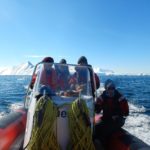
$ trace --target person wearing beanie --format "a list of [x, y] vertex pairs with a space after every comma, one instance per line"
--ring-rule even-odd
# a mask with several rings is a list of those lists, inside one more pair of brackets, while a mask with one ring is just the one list
[[67, 63], [66, 59], [61, 59], [59, 63], [62, 64], [67, 64]]
[[95, 125], [95, 135], [94, 135], [96, 139], [100, 139], [100, 140], [104, 145], [106, 140], [115, 132], [121, 129], [122, 126], [124, 125], [126, 117], [129, 115], [129, 108], [127, 100], [116, 88], [115, 83], [110, 79], [106, 80], [106, 81], [104, 85], [105, 89], [103, 93], [98, 97], [96, 102], [95, 105], [95, 109], [96, 113], [100, 113], [102, 110], [102, 117], [99, 123]]
[[47, 57], [43, 58], [44, 59], [40, 62], [47, 63], [45, 62], [50, 63], [54, 63], [54, 59], [51, 57]]
[[78, 59], [77, 64], [80, 65], [88, 65], [88, 62], [86, 57], [84, 56], [82, 56]]
[[[56, 87], [54, 86], [58, 85], [56, 83], [56, 73], [54, 69], [52, 68], [52, 64], [50, 63], [54, 63], [54, 59], [51, 57], [45, 57], [41, 62], [41, 63], [45, 63], [43, 65], [43, 70], [41, 76], [42, 77], [40, 83], [44, 85], [48, 85], [55, 89]], [[30, 84], [30, 88], [33, 89], [34, 83], [35, 83], [38, 72], [37, 72], [33, 74], [32, 79]], [[48, 78], [46, 77], [51, 76]]]
[[100, 86], [100, 80], [96, 73], [94, 73], [95, 82], [94, 83], [93, 76], [93, 71], [92, 66], [88, 64], [88, 61], [86, 57], [84, 56], [82, 56], [78, 59], [77, 64], [83, 66], [88, 66], [89, 68], [89, 70], [91, 78], [92, 90], [94, 96], [95, 91], [94, 88], [95, 90], [94, 86], [95, 88], [94, 84], [96, 83], [96, 88], [97, 90]]
[[57, 86], [57, 75], [55, 69], [53, 67], [54, 59], [51, 57], [45, 57], [42, 61], [43, 64], [44, 62], [44, 66], [42, 71], [41, 74], [40, 84], [48, 86], [54, 91], [56, 90]]

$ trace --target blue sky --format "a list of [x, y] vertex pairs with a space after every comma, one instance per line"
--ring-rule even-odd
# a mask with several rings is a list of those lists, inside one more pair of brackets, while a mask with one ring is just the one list
[[46, 56], [52, 56], [57, 63], [62, 58], [66, 58], [69, 63], [76, 63], [78, 59], [81, 55], [85, 55], [88, 59], [89, 63], [96, 67], [113, 70], [120, 73], [150, 73], [150, 0], [1, 0], [0, 3], [0, 67], [16, 65], [30, 60], [34, 65]]

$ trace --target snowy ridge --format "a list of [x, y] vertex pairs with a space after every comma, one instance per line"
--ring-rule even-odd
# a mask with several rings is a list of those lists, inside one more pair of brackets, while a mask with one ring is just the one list
[[17, 66], [6, 68], [4, 68], [0, 69], [0, 75], [32, 75], [34, 67], [32, 63], [30, 62], [26, 62], [28, 63], [23, 63]]

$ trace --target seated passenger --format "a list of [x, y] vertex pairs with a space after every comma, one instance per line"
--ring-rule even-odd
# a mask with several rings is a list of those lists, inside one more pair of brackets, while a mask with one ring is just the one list
[[95, 138], [100, 140], [104, 145], [105, 143], [113, 133], [117, 131], [124, 125], [125, 121], [125, 117], [128, 116], [129, 112], [129, 109], [127, 101], [125, 97], [117, 90], [116, 90], [114, 82], [112, 80], [108, 79], [105, 83], [105, 90], [99, 98], [98, 98], [96, 103], [95, 106], [96, 113], [101, 113], [99, 112], [103, 111], [103, 115], [100, 121], [100, 122], [95, 125]]
[[[99, 78], [96, 73], [93, 74], [92, 66], [88, 64], [87, 58], [85, 56], [81, 56], [78, 61], [78, 63], [77, 61], [78, 65], [84, 66], [88, 66], [89, 68], [91, 80], [91, 82], [93, 97], [95, 94], [95, 84], [96, 82], [96, 88], [97, 90], [100, 86], [100, 82]], [[94, 74], [94, 78], [93, 80], [93, 76]], [[95, 82], [94, 81], [95, 78]]]
[[54, 68], [52, 68], [52, 66], [54, 62], [53, 58], [49, 57], [47, 58], [49, 59], [45, 59], [49, 61], [41, 61], [44, 62], [44, 66], [42, 71], [41, 74], [40, 84], [48, 86], [54, 90], [55, 91], [57, 87], [57, 76], [56, 72]]
[[[41, 61], [42, 63], [47, 63], [47, 64], [44, 64], [45, 65], [43, 69], [43, 73], [42, 73], [43, 78], [41, 79], [41, 84], [44, 84], [47, 85], [47, 84], [50, 85], [55, 88], [56, 85], [55, 85], [56, 84], [56, 75], [55, 75], [55, 70], [51, 67], [51, 64], [48, 64], [48, 63], [54, 63], [54, 61], [52, 57], [46, 57]], [[30, 87], [32, 90], [35, 82], [35, 83], [37, 75], [39, 73], [39, 71], [37, 71], [33, 74], [33, 76], [32, 76], [32, 80], [31, 80]], [[51, 78], [48, 78], [49, 75], [50, 75], [50, 73], [53, 73], [51, 75], [53, 75]], [[50, 65], [46, 67], [46, 65]], [[53, 76], [55, 76], [53, 77]], [[54, 78], [55, 77], [55, 78]], [[52, 79], [53, 78], [53, 79]], [[47, 80], [47, 81], [46, 81]]]
[[59, 84], [58, 85], [58, 89], [61, 90], [67, 90], [69, 88], [68, 81], [70, 77], [70, 75], [69, 70], [67, 64], [66, 66], [67, 63], [65, 59], [61, 59], [60, 63], [59, 61], [60, 65], [59, 64], [55, 66], [57, 74], [57, 79]]

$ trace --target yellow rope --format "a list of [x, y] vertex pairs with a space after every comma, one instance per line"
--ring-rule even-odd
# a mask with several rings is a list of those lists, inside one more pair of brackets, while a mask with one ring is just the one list
[[[59, 150], [61, 149], [58, 143], [57, 144], [57, 139], [54, 132], [56, 124], [57, 114], [57, 108], [50, 99], [50, 98], [42, 96], [37, 102], [35, 111], [33, 128], [31, 138], [29, 143], [27, 147], [28, 150]], [[92, 140], [92, 133], [89, 122], [89, 114], [88, 109], [84, 100], [75, 100], [70, 106], [70, 108], [68, 112], [69, 128], [70, 132], [70, 142], [68, 145], [68, 149], [71, 150], [95, 150]], [[39, 126], [39, 119], [41, 118], [40, 113], [44, 113], [42, 115], [42, 120], [40, 120], [41, 124]]]
[[[87, 118], [89, 118], [89, 113], [86, 104], [84, 100], [77, 100], [72, 103], [71, 108], [68, 113], [69, 123], [70, 129], [71, 145], [70, 149], [73, 150], [95, 150], [95, 148], [92, 139], [92, 134], [90, 126], [87, 121], [88, 121]], [[80, 110], [82, 109], [82, 111]], [[81, 109], [80, 108], [81, 106]]]
[[[57, 115], [57, 109], [53, 104], [51, 100], [47, 97], [41, 97], [37, 103], [35, 113], [34, 119], [34, 123], [32, 133], [31, 139], [27, 148], [29, 150], [58, 150], [60, 149], [56, 138], [54, 134], [54, 122], [56, 121]], [[44, 109], [43, 114], [43, 119], [40, 126], [38, 124], [39, 114], [41, 109]]]

